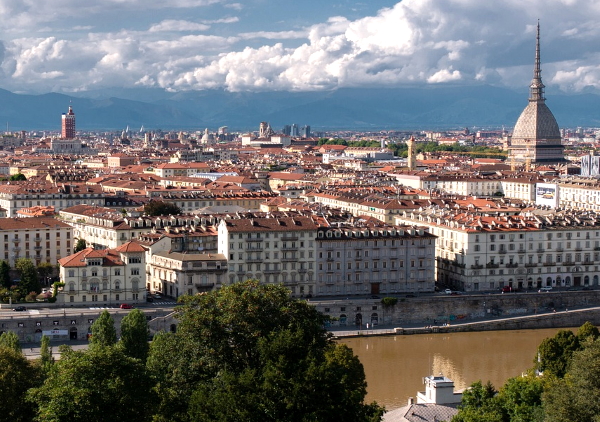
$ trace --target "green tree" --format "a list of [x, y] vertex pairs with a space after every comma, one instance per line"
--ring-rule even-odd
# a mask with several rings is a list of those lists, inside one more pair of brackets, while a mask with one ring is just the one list
[[40, 380], [38, 371], [36, 369], [19, 350], [0, 344], [0, 398], [0, 413], [2, 420], [11, 421], [28, 422], [33, 420], [35, 407], [28, 402], [26, 394], [29, 389], [37, 386]]
[[586, 343], [585, 349], [573, 353], [572, 364], [564, 379], [557, 379], [547, 388], [543, 395], [543, 401], [545, 409], [545, 422], [598, 422], [600, 413], [600, 401], [598, 397], [600, 393], [600, 341]]
[[17, 334], [11, 331], [8, 331], [0, 334], [0, 347], [12, 349], [18, 352], [18, 353], [22, 353], [20, 342]]
[[38, 405], [37, 421], [52, 421], [87, 422], [91, 421], [108, 422], [150, 422], [156, 400], [152, 390], [152, 383], [141, 361], [126, 356], [120, 348], [112, 347], [98, 347], [83, 351], [65, 350], [60, 360], [55, 363], [52, 370], [42, 386], [30, 391], [30, 400]]
[[577, 336], [571, 331], [565, 330], [561, 330], [553, 337], [544, 339], [538, 348], [536, 357], [534, 361], [536, 365], [536, 369], [545, 373], [553, 375], [560, 378], [564, 376], [568, 368], [573, 352], [580, 349], [580, 343]]
[[152, 200], [144, 205], [144, 213], [149, 216], [172, 215], [176, 215], [181, 214], [181, 209], [175, 204], [158, 200], [154, 201]]
[[87, 248], [87, 244], [85, 239], [81, 238], [79, 239], [78, 239], [75, 245], [74, 252], [76, 253], [81, 251]]
[[489, 382], [484, 385], [479, 380], [471, 385], [468, 389], [463, 392], [461, 403], [458, 414], [453, 417], [452, 422], [504, 422], [504, 413], [501, 404], [496, 396], [497, 392], [493, 385]]
[[158, 382], [158, 394], [162, 399], [160, 412], [156, 420], [165, 421], [211, 420], [218, 421], [242, 420], [249, 421], [379, 421], [383, 410], [376, 404], [365, 404], [366, 384], [362, 365], [349, 349], [334, 342], [324, 327], [327, 317], [305, 302], [291, 299], [288, 290], [279, 285], [261, 285], [254, 279], [201, 295], [184, 297], [180, 308], [176, 311], [179, 324], [174, 334], [159, 336], [152, 344], [148, 365]]
[[49, 336], [43, 335], [41, 340], [40, 355], [40, 364], [44, 373], [48, 373], [54, 361], [52, 354], [52, 349], [50, 345], [50, 341]]
[[12, 284], [12, 281], [10, 275], [10, 267], [8, 263], [6, 261], [2, 260], [1, 262], [0, 260], [0, 285], [6, 288], [10, 288]]
[[108, 311], [104, 310], [100, 315], [96, 321], [95, 320], [91, 327], [91, 332], [90, 347], [106, 347], [115, 345], [117, 341], [117, 336], [113, 318]]
[[44, 284], [47, 285], [47, 280], [52, 274], [54, 270], [54, 266], [48, 262], [41, 262], [36, 268], [38, 274], [41, 279], [44, 280]]
[[580, 343], [582, 343], [587, 340], [595, 341], [600, 336], [600, 332], [597, 327], [592, 324], [588, 321], [587, 321], [579, 328], [576, 335]]
[[126, 355], [146, 362], [149, 349], [148, 337], [149, 331], [147, 320], [145, 315], [140, 309], [134, 309], [125, 316], [121, 322], [121, 337], [119, 343]]
[[33, 263], [30, 259], [26, 258], [18, 258], [15, 263], [15, 267], [20, 273], [19, 291], [23, 295], [29, 294], [31, 292], [35, 292], [39, 294], [41, 291], [41, 287], [35, 265]]
[[543, 379], [532, 374], [525, 376], [521, 376], [509, 379], [500, 390], [498, 398], [504, 411], [508, 416], [511, 422], [542, 422], [544, 414], [542, 403], [542, 394], [544, 390], [544, 384]]
[[12, 181], [23, 181], [27, 180], [26, 176], [21, 173], [17, 173], [10, 176], [9, 180]]

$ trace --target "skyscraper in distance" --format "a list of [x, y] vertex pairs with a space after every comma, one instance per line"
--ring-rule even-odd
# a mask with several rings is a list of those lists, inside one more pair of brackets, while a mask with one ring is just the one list
[[73, 111], [72, 106], [69, 106], [68, 112], [62, 114], [62, 126], [61, 137], [64, 139], [75, 139], [75, 115]]

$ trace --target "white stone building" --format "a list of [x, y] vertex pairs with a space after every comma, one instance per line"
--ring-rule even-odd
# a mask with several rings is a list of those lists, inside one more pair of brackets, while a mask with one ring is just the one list
[[59, 260], [60, 268], [60, 280], [66, 284], [57, 296], [57, 303], [67, 306], [84, 304], [92, 306], [117, 306], [123, 303], [133, 304], [146, 302], [146, 285], [145, 250], [140, 244], [128, 242], [115, 249], [96, 250], [88, 248]]
[[598, 286], [600, 274], [600, 215], [593, 212], [526, 210], [517, 215], [506, 215], [500, 210], [496, 213], [470, 212], [463, 210], [453, 212], [447, 209], [431, 209], [409, 212], [397, 219], [398, 223], [422, 225], [428, 227], [430, 232], [438, 237], [436, 245], [437, 281], [453, 288], [468, 291], [492, 291], [508, 286], [511, 290], [524, 289], [538, 289], [542, 287], [571, 287]]

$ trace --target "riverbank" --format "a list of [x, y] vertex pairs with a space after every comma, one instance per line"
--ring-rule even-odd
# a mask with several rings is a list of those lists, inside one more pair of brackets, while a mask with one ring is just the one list
[[342, 327], [335, 327], [330, 330], [336, 338], [347, 338], [369, 336], [405, 335], [462, 332], [495, 331], [552, 328], [563, 328], [578, 327], [587, 321], [595, 325], [600, 325], [600, 307], [590, 307], [592, 308], [566, 309], [559, 311], [550, 311], [542, 313], [533, 313], [526, 315], [510, 317], [501, 317], [481, 318], [477, 320], [463, 321], [459, 320], [449, 324], [430, 324], [426, 325], [414, 324], [407, 324], [400, 327], [392, 325], [380, 325], [368, 329], [360, 327], [353, 329]]

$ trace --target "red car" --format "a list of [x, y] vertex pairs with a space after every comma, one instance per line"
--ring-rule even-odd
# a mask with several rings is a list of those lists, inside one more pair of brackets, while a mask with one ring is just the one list
[[132, 309], [134, 308], [133, 305], [129, 304], [126, 304], [124, 303], [120, 305], [120, 309]]

